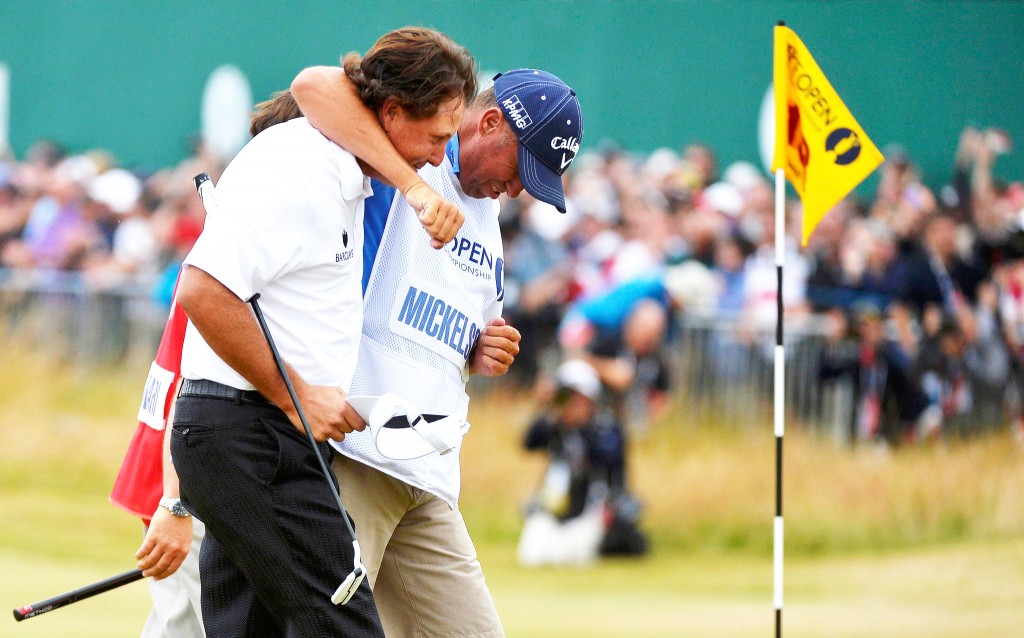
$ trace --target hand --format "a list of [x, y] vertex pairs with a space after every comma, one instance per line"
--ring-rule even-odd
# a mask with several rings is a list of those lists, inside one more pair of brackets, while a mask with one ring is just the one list
[[454, 239], [464, 220], [464, 216], [457, 205], [443, 198], [424, 182], [420, 181], [403, 191], [403, 195], [417, 213], [419, 221], [431, 237], [431, 247], [439, 249]]
[[495, 377], [504, 375], [512, 364], [519, 351], [519, 343], [521, 339], [521, 335], [517, 329], [505, 323], [504, 319], [497, 317], [489, 322], [484, 328], [474, 348], [470, 362], [470, 370], [488, 377]]
[[961, 133], [956, 154], [956, 163], [962, 166], [969, 166], [977, 156], [979, 150], [984, 144], [983, 137], [980, 131], [973, 127], [966, 127]]
[[193, 517], [177, 517], [163, 507], [158, 507], [154, 514], [142, 545], [136, 553], [137, 567], [143, 570], [143, 576], [160, 580], [172, 575], [180, 566], [188, 554], [193, 536]]
[[[365, 430], [365, 422], [345, 399], [347, 394], [339, 388], [331, 386], [320, 386], [308, 385], [301, 389], [295, 388], [309, 426], [315, 440], [321, 442], [328, 440], [342, 441], [349, 432]], [[289, 405], [284, 411], [298, 430], [306, 434], [294, 406]]]

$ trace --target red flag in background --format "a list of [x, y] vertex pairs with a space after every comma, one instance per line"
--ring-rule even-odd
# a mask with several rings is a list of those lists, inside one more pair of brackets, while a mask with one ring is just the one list
[[182, 347], [187, 323], [187, 316], [177, 304], [175, 296], [156, 355], [145, 384], [138, 416], [138, 427], [132, 439], [110, 495], [110, 502], [142, 518], [147, 525], [156, 509], [163, 492], [163, 440], [168, 417], [180, 373]]

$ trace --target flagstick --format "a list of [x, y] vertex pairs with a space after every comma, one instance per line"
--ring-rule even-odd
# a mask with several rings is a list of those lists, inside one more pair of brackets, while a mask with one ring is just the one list
[[783, 272], [785, 245], [785, 178], [783, 168], [778, 168], [775, 172], [775, 251], [777, 274], [777, 311], [776, 344], [774, 352], [774, 428], [776, 440], [776, 507], [774, 523], [774, 581], [775, 637], [781, 638], [781, 618], [783, 602], [783, 529], [782, 496], [782, 470], [784, 423], [784, 394], [785, 364], [783, 340]]

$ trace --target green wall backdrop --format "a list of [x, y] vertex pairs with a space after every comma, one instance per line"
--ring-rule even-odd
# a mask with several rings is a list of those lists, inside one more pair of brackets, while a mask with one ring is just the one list
[[168, 164], [186, 155], [189, 136], [198, 131], [201, 94], [209, 73], [220, 64], [236, 64], [248, 77], [257, 100], [286, 85], [303, 65], [335, 63], [346, 50], [364, 51], [384, 31], [410, 23], [438, 27], [472, 50], [483, 70], [496, 71], [519, 66], [538, 66], [555, 72], [578, 90], [586, 121], [584, 149], [610, 138], [629, 149], [643, 151], [695, 141], [711, 143], [725, 163], [744, 158], [760, 165], [757, 140], [758, 109], [771, 79], [772, 26], [781, 18], [799, 34], [855, 116], [878, 146], [901, 142], [921, 165], [930, 184], [946, 180], [960, 129], [969, 124], [1005, 128], [1018, 147], [997, 163], [997, 173], [1008, 179], [1024, 178], [1024, 6], [1021, 2], [933, 0], [820, 2], [749, 0], [650, 2], [628, 1], [420, 1], [244, 2], [240, 0], [155, 2], [3, 0], [0, 4], [0, 59], [10, 70], [10, 144], [18, 158], [38, 138], [53, 138], [74, 151], [107, 147], [126, 165], [144, 169]]

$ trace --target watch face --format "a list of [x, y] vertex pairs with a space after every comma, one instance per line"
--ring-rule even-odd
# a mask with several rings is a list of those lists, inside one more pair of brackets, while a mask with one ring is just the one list
[[184, 507], [179, 499], [162, 498], [159, 505], [169, 510], [174, 516], [181, 517], [189, 516], [189, 512]]

